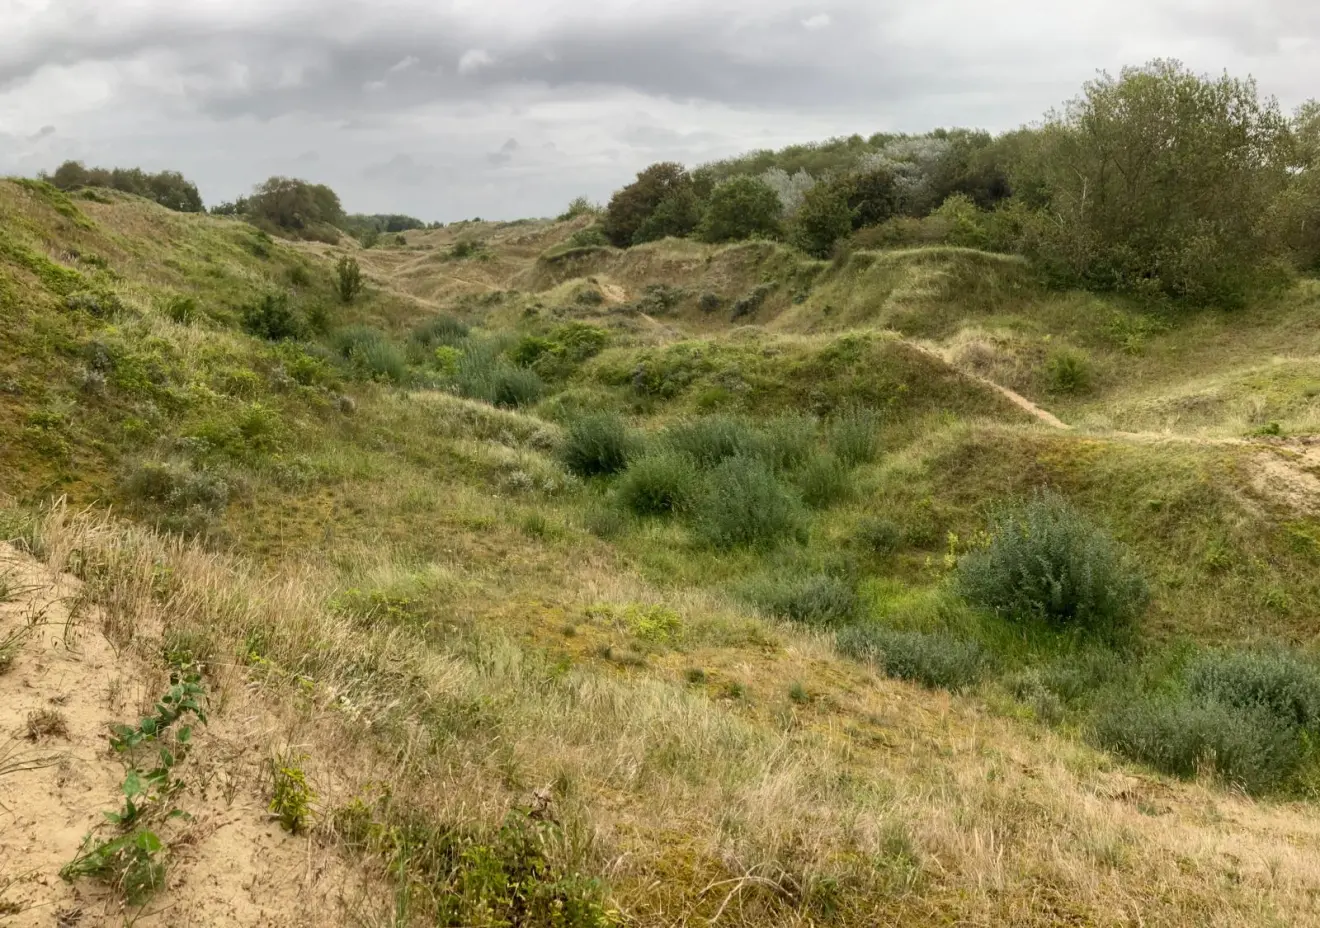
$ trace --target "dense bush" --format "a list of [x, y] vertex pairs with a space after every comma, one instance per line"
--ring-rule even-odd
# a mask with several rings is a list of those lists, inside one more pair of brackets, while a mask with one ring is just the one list
[[275, 176], [260, 184], [240, 207], [243, 213], [254, 219], [263, 220], [285, 231], [306, 231], [319, 224], [341, 225], [345, 218], [338, 195], [326, 185], [313, 184], [298, 179]]
[[229, 502], [230, 490], [227, 482], [218, 475], [176, 463], [144, 462], [124, 477], [123, 486], [129, 497], [154, 503], [174, 510], [184, 510], [195, 507], [210, 511], [222, 510]]
[[858, 597], [852, 586], [842, 579], [825, 574], [792, 575], [762, 574], [743, 586], [741, 596], [768, 615], [812, 626], [830, 626], [843, 625], [853, 620], [859, 609]]
[[356, 297], [362, 293], [365, 284], [360, 265], [355, 258], [345, 255], [340, 258], [336, 265], [336, 291], [343, 303], [351, 303]]
[[177, 172], [167, 171], [151, 174], [137, 168], [123, 169], [86, 168], [81, 162], [66, 161], [48, 178], [51, 183], [62, 191], [91, 186], [111, 188], [150, 199], [172, 210], [183, 212], [202, 212], [203, 204], [197, 186]]
[[858, 524], [853, 536], [857, 545], [867, 552], [881, 556], [890, 554], [898, 549], [903, 540], [903, 530], [894, 520], [882, 517], [867, 517]]
[[1063, 394], [1076, 394], [1086, 392], [1091, 380], [1091, 371], [1090, 364], [1085, 354], [1072, 349], [1060, 349], [1052, 353], [1047, 361], [1046, 370], [1049, 387], [1052, 392]]
[[1022, 147], [1015, 183], [1040, 201], [1039, 221], [1025, 228], [1024, 249], [1063, 284], [1167, 295], [1200, 303], [1239, 304], [1270, 273], [1269, 209], [1288, 183], [1289, 126], [1274, 100], [1261, 100], [1253, 81], [1198, 76], [1174, 61], [1156, 61], [1140, 68], [1125, 68], [1117, 79], [1103, 74]]
[[[612, 244], [618, 247], [627, 247], [633, 244], [638, 232], [657, 209], [667, 200], [673, 198], [678, 202], [666, 208], [667, 219], [681, 218], [692, 191], [692, 179], [680, 163], [662, 162], [650, 166], [638, 174], [636, 181], [616, 192], [608, 203], [602, 223], [603, 232]], [[690, 226], [687, 230], [668, 233], [684, 235], [691, 231]], [[653, 223], [648, 232], [653, 234], [658, 231]]]
[[804, 503], [815, 509], [823, 509], [847, 499], [853, 491], [851, 475], [845, 464], [832, 454], [814, 454], [794, 477]]
[[836, 637], [836, 646], [843, 655], [873, 663], [882, 673], [896, 678], [918, 682], [930, 688], [964, 689], [979, 681], [988, 669], [988, 656], [976, 642], [957, 638], [946, 632], [902, 631], [875, 625], [845, 627]]
[[782, 233], [780, 200], [774, 189], [756, 178], [743, 176], [734, 178], [719, 185], [712, 191], [696, 233], [703, 241], [715, 243], [741, 240], [755, 237], [776, 238]]
[[625, 469], [634, 451], [635, 441], [626, 424], [618, 415], [610, 413], [597, 413], [574, 420], [569, 424], [560, 452], [561, 459], [570, 471], [582, 477], [591, 477], [615, 474]]
[[877, 434], [880, 416], [869, 410], [858, 408], [846, 409], [831, 420], [829, 427], [829, 443], [836, 456], [850, 467], [872, 462], [878, 453]]
[[287, 293], [267, 293], [257, 301], [244, 309], [242, 315], [242, 326], [249, 334], [272, 341], [302, 338], [306, 334], [307, 326], [301, 314], [291, 305]]
[[699, 476], [689, 458], [669, 451], [644, 455], [631, 463], [619, 481], [617, 490], [619, 503], [637, 515], [666, 515], [688, 511], [697, 497], [700, 485]]
[[1227, 651], [1204, 654], [1187, 666], [1186, 677], [1189, 693], [1202, 700], [1213, 701], [1239, 709], [1263, 711], [1281, 725], [1320, 732], [1320, 667], [1285, 650], [1269, 651]]
[[724, 460], [710, 474], [696, 514], [696, 529], [699, 536], [716, 548], [767, 547], [784, 540], [805, 540], [805, 521], [800, 504], [778, 481], [772, 469], [759, 458], [736, 456]]
[[1057, 628], [1116, 638], [1126, 633], [1146, 606], [1148, 586], [1116, 543], [1055, 493], [1041, 490], [1025, 501], [1003, 508], [994, 518], [989, 541], [962, 556], [956, 574], [957, 587], [969, 602], [1013, 619], [1041, 619]]
[[404, 352], [383, 331], [367, 326], [350, 326], [334, 333], [331, 342], [338, 356], [347, 362], [355, 375], [364, 379], [402, 383], [407, 379], [407, 362]]
[[1093, 735], [1100, 746], [1173, 775], [1189, 779], [1204, 770], [1255, 795], [1283, 785], [1303, 759], [1302, 746], [1294, 728], [1279, 725], [1268, 712], [1258, 709], [1242, 709], [1217, 702], [1179, 696], [1163, 696], [1133, 700], [1126, 697], [1098, 715], [1093, 727]]
[[414, 328], [410, 338], [427, 350], [440, 346], [456, 346], [468, 338], [469, 328], [459, 320], [449, 315], [439, 314], [428, 319]]
[[827, 258], [834, 249], [835, 243], [849, 235], [853, 227], [853, 217], [847, 201], [846, 192], [836, 185], [818, 185], [807, 192], [791, 223], [789, 236], [791, 243], [813, 257]]
[[634, 234], [632, 244], [641, 244], [669, 237], [683, 237], [689, 234], [697, 227], [701, 217], [701, 205], [692, 189], [684, 187], [673, 192], [664, 198], [642, 223]]
[[792, 471], [807, 463], [816, 454], [817, 438], [817, 425], [814, 419], [801, 415], [781, 415], [766, 421], [759, 430], [759, 438], [753, 445], [749, 444], [748, 450], [759, 454], [778, 471]]
[[760, 434], [743, 418], [718, 414], [685, 420], [668, 427], [663, 434], [663, 441], [675, 451], [688, 457], [699, 467], [706, 469], [714, 467], [727, 459], [737, 456], [760, 456], [763, 446]]

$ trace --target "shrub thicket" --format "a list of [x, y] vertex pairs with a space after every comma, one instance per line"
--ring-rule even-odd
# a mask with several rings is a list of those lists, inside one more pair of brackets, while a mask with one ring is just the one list
[[1056, 493], [1041, 490], [1025, 501], [1004, 508], [995, 516], [989, 541], [962, 556], [956, 572], [957, 587], [969, 602], [1013, 619], [1040, 619], [1058, 628], [1113, 638], [1121, 637], [1139, 617], [1148, 599], [1147, 584], [1109, 535], [1094, 526]]
[[836, 456], [847, 465], [854, 466], [869, 463], [875, 459], [878, 449], [877, 435], [879, 423], [878, 415], [867, 409], [854, 408], [846, 410], [834, 418], [829, 424], [829, 443]]
[[689, 511], [697, 496], [700, 484], [699, 476], [689, 458], [671, 451], [663, 451], [645, 455], [632, 462], [620, 479], [617, 490], [620, 504], [638, 515], [667, 515]]
[[807, 191], [800, 206], [793, 217], [790, 229], [790, 242], [813, 257], [826, 258], [832, 253], [836, 242], [848, 236], [852, 230], [852, 213], [847, 202], [846, 193], [836, 185], [821, 184]]
[[804, 540], [805, 521], [800, 503], [779, 482], [773, 470], [762, 459], [740, 455], [727, 458], [711, 471], [696, 514], [696, 529], [699, 536], [716, 548], [767, 547], [784, 540]]
[[80, 161], [65, 161], [49, 177], [50, 183], [62, 190], [70, 190], [82, 187], [105, 187], [144, 197], [170, 209], [182, 212], [202, 212], [203, 203], [196, 185], [177, 172], [167, 171], [148, 173], [137, 168], [127, 169], [86, 168]]
[[824, 574], [789, 575], [763, 574], [746, 583], [740, 592], [742, 596], [762, 611], [772, 616], [812, 626], [833, 626], [846, 624], [854, 619], [859, 609], [858, 597], [852, 586], [840, 578]]
[[562, 461], [571, 472], [583, 477], [607, 476], [624, 471], [634, 451], [635, 441], [626, 424], [618, 415], [610, 413], [597, 413], [574, 420], [569, 424], [560, 452]]
[[[636, 181], [616, 192], [608, 203], [602, 223], [602, 230], [611, 243], [618, 247], [627, 247], [633, 244], [637, 234], [661, 205], [672, 198], [678, 202], [666, 208], [668, 221], [681, 218], [692, 191], [692, 178], [680, 163], [662, 162], [650, 166], [638, 174]], [[685, 235], [692, 230], [690, 226], [682, 231], [676, 229], [667, 234]], [[648, 232], [653, 235], [659, 231], [654, 222]]]
[[363, 292], [365, 284], [360, 265], [355, 258], [345, 255], [340, 258], [336, 265], [336, 290], [341, 300], [345, 303], [350, 303]]
[[988, 669], [989, 661], [984, 649], [974, 641], [959, 639], [946, 632], [901, 631], [877, 625], [850, 626], [837, 633], [836, 644], [839, 651], [847, 656], [872, 663], [883, 673], [896, 678], [918, 682], [930, 688], [964, 689], [979, 681]]
[[845, 500], [851, 495], [853, 488], [850, 472], [843, 462], [831, 454], [825, 453], [812, 456], [796, 475], [795, 481], [804, 502], [813, 509], [823, 509]]
[[667, 428], [663, 436], [664, 442], [675, 451], [689, 457], [699, 468], [710, 469], [730, 458], [741, 455], [747, 457], [761, 456], [763, 445], [761, 436], [744, 418], [718, 414], [681, 421]]
[[242, 324], [245, 331], [252, 335], [272, 341], [278, 341], [301, 338], [306, 334], [307, 324], [299, 312], [291, 306], [287, 293], [267, 293], [256, 302], [245, 308], [242, 314]]
[[351, 326], [335, 332], [331, 340], [333, 346], [340, 358], [347, 362], [354, 374], [364, 379], [403, 383], [407, 378], [407, 363], [405, 353], [383, 331], [367, 326]]
[[782, 207], [776, 191], [760, 179], [741, 175], [723, 183], [713, 189], [696, 233], [703, 241], [716, 243], [741, 240], [755, 237], [778, 238], [782, 232], [780, 217]]

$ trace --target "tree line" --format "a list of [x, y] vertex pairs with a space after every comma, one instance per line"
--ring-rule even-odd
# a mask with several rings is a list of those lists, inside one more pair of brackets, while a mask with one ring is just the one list
[[692, 169], [671, 161], [652, 165], [613, 195], [601, 218], [600, 231], [617, 248], [674, 236], [721, 242], [758, 238], [785, 240], [820, 258], [840, 247], [876, 247], [944, 243], [1024, 254], [1055, 284], [1233, 306], [1297, 273], [1320, 270], [1320, 105], [1312, 101], [1286, 117], [1274, 99], [1261, 97], [1254, 80], [1197, 75], [1176, 61], [1158, 60], [1086, 83], [1078, 96], [1034, 125], [996, 136], [984, 131], [955, 129], [914, 136], [880, 134], [758, 152]]

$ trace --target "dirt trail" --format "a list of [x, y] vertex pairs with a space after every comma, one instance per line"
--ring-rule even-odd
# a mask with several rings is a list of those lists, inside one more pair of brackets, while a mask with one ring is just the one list
[[225, 710], [197, 731], [194, 749], [181, 769], [186, 788], [174, 801], [194, 817], [157, 826], [158, 833], [169, 841], [166, 884], [141, 909], [126, 907], [105, 884], [85, 878], [71, 884], [61, 879], [58, 871], [78, 854], [89, 832], [104, 838], [116, 834], [103, 812], [120, 806], [125, 769], [108, 748], [107, 733], [112, 722], [133, 721], [163, 683], [128, 654], [117, 654], [101, 632], [103, 615], [79, 600], [80, 582], [69, 576], [57, 576], [32, 558], [0, 542], [0, 924], [7, 926], [94, 926], [130, 923], [147, 926], [286, 926], [339, 924], [345, 921], [341, 899], [354, 883], [335, 856], [285, 832], [267, 815], [261, 795], [263, 752], [270, 739], [269, 721], [242, 691], [227, 693]]
[[[1092, 433], [1097, 437], [1144, 444], [1176, 443], [1206, 447], [1234, 447], [1252, 449], [1249, 459], [1251, 467], [1250, 481], [1253, 488], [1262, 495], [1302, 514], [1320, 516], [1320, 436], [1304, 436], [1292, 438], [1271, 438], [1213, 437], [1168, 433], [1105, 430]], [[957, 366], [936, 348], [904, 339], [907, 344], [953, 369], [963, 376], [993, 390], [1038, 421], [1054, 429], [1072, 431], [1073, 427], [1012, 389]]]

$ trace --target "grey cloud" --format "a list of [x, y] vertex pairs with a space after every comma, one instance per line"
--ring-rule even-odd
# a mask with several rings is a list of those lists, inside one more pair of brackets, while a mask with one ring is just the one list
[[35, 133], [28, 137], [28, 141], [37, 141], [48, 137], [56, 133], [56, 126], [47, 124], [43, 126]]
[[363, 177], [373, 181], [390, 183], [408, 187], [422, 186], [430, 181], [437, 171], [433, 166], [420, 163], [407, 154], [399, 154], [385, 162], [370, 165], [362, 171]]
[[500, 167], [506, 165], [512, 161], [514, 154], [519, 148], [519, 144], [516, 138], [509, 137], [501, 146], [498, 151], [490, 153], [486, 157], [487, 162], [493, 166]]

